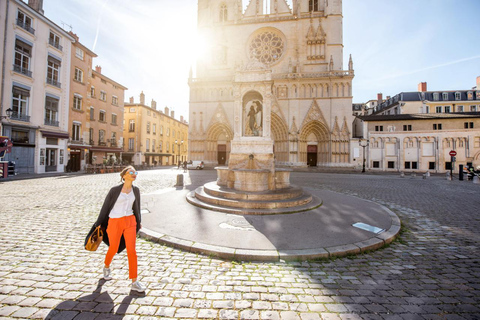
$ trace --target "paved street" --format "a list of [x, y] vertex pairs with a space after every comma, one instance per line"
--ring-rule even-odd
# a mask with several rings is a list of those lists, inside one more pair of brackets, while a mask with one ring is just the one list
[[[399, 239], [386, 248], [370, 253], [352, 257], [304, 262], [250, 263], [226, 261], [185, 252], [140, 239], [137, 244], [140, 280], [148, 287], [146, 294], [130, 294], [126, 253], [115, 257], [111, 267], [113, 280], [105, 282], [101, 277], [106, 245], [93, 253], [83, 250], [84, 237], [95, 220], [109, 188], [119, 182], [119, 173], [96, 175], [71, 175], [0, 182], [0, 244], [0, 318], [99, 319], [278, 319], [286, 320], [347, 319], [480, 319], [480, 186], [466, 181], [446, 181], [442, 175], [423, 180], [421, 176], [401, 178], [397, 175], [346, 174], [294, 172], [291, 178], [293, 184], [335, 191], [378, 202], [395, 212], [402, 220], [404, 231]], [[137, 183], [144, 194], [171, 187], [175, 184], [178, 171], [173, 168], [140, 172]], [[216, 172], [211, 170], [189, 172], [185, 179], [187, 189], [216, 179]]]

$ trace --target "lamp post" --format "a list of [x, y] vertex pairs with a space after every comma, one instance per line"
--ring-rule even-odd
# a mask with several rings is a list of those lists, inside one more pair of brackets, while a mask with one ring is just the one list
[[365, 164], [366, 160], [365, 155], [365, 148], [369, 145], [369, 141], [365, 139], [361, 139], [359, 140], [359, 144], [363, 149], [363, 164], [362, 173], [366, 172], [365, 171]]
[[180, 151], [181, 145], [185, 142], [182, 140], [181, 139], [180, 144], [178, 140], [175, 140], [175, 144], [177, 145], [178, 153], [177, 164], [179, 160], [180, 162], [181, 153], [181, 149]]
[[6, 110], [6, 116], [1, 116], [0, 114], [0, 120], [6, 119], [10, 118], [13, 112], [14, 111], [10, 108]]

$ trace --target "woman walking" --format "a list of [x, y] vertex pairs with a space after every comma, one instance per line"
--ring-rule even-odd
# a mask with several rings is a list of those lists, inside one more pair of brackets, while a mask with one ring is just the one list
[[140, 292], [144, 292], [146, 288], [137, 279], [137, 264], [136, 241], [136, 235], [141, 227], [140, 194], [138, 187], [132, 185], [138, 174], [133, 166], [129, 166], [124, 169], [120, 173], [122, 184], [111, 188], [104, 202], [98, 218], [94, 226], [101, 225], [104, 230], [106, 229], [103, 240], [109, 247], [105, 259], [103, 271], [103, 277], [106, 281], [112, 279], [110, 265], [115, 254], [127, 249], [128, 262], [129, 266], [129, 277], [132, 281], [131, 289]]

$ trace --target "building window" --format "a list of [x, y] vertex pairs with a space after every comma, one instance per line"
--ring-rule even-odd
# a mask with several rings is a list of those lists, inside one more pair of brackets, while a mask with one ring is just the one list
[[112, 120], [111, 124], [113, 125], [117, 125], [117, 116], [116, 114], [112, 114]]
[[475, 105], [471, 105], [473, 106], [470, 106], [470, 111], [472, 112], [476, 112], [477, 111], [477, 107]]
[[146, 139], [146, 152], [149, 152], [150, 150], [150, 139]]
[[82, 59], [80, 60], [84, 60], [84, 51], [80, 48], [77, 47], [76, 50], [75, 54], [77, 58]]
[[82, 108], [82, 97], [77, 95], [74, 95], [73, 100], [73, 108], [77, 110], [81, 110]]
[[61, 63], [58, 59], [51, 57], [53, 56], [48, 56], [47, 73], [47, 80], [46, 78], [47, 83], [57, 87], [60, 89], [61, 85], [59, 81], [59, 70]]
[[383, 126], [375, 126], [375, 131], [383, 131]]
[[112, 104], [114, 105], [118, 105], [118, 97], [116, 96], [112, 96]]
[[442, 113], [442, 106], [436, 106], [436, 113]]
[[147, 122], [146, 128], [146, 132], [149, 133], [150, 133], [150, 122]]
[[464, 124], [464, 128], [466, 129], [470, 129], [469, 128], [471, 129], [474, 128], [474, 123], [472, 122], [465, 122]]
[[445, 162], [445, 170], [451, 170], [452, 168], [452, 162]]
[[473, 100], [473, 92], [472, 91], [468, 91], [467, 95], [467, 99], [469, 100]]
[[456, 92], [455, 95], [455, 100], [461, 100], [461, 93], [460, 92]]
[[80, 69], [79, 68], [75, 68], [74, 80], [79, 82], [83, 83], [83, 71]]
[[159, 152], [162, 152], [163, 148], [163, 143], [164, 142], [160, 141], [159, 146]]
[[18, 120], [29, 121], [27, 114], [28, 112], [28, 100], [30, 95], [30, 91], [20, 87], [13, 86], [12, 91], [12, 108], [13, 112], [11, 118]]
[[319, 11], [318, 4], [318, 0], [309, 0], [309, 12], [312, 12]]
[[433, 124], [433, 130], [442, 130], [442, 124]]
[[134, 132], [135, 130], [135, 120], [131, 119], [129, 123], [129, 132]]
[[228, 17], [228, 12], [227, 7], [225, 3], [222, 3], [220, 7], [220, 22], [226, 22]]
[[412, 131], [412, 125], [403, 125], [403, 131]]
[[95, 120], [94, 113], [94, 108], [92, 105], [90, 108], [90, 120], [93, 121]]
[[15, 52], [14, 65], [13, 67], [14, 71], [20, 73], [29, 77], [32, 77], [32, 73], [29, 69], [30, 65], [30, 59], [32, 55], [32, 46], [16, 38], [15, 45]]
[[105, 130], [99, 130], [99, 146], [106, 145], [105, 142]]
[[101, 82], [104, 84], [108, 83], [105, 81], [107, 80], [102, 79], [101, 78]]
[[94, 145], [94, 130], [95, 129], [91, 128], [89, 130], [89, 143], [90, 145]]
[[446, 106], [444, 107], [445, 113], [450, 113], [451, 109], [451, 106]]
[[134, 151], [134, 138], [129, 138], [128, 147], [129, 151]]
[[129, 111], [131, 113], [135, 113], [135, 108], [130, 108]]
[[99, 121], [102, 122], [106, 122], [106, 112], [104, 110], [100, 110], [99, 115]]
[[153, 134], [156, 134], [156, 124], [153, 124]]
[[380, 168], [380, 162], [378, 161], [373, 161], [372, 163], [372, 167], [375, 168]]
[[47, 96], [45, 100], [45, 125], [55, 126], [57, 127], [59, 126], [59, 122], [57, 121], [58, 113], [58, 108], [59, 100], [51, 97]]
[[80, 141], [81, 133], [81, 123], [75, 122], [73, 122], [72, 129], [72, 140], [75, 141]]
[[405, 169], [417, 169], [417, 162], [405, 162]]
[[60, 149], [59, 158], [59, 163], [60, 165], [64, 164], [64, 150], [62, 149]]
[[429, 113], [430, 108], [428, 107], [430, 106], [425, 106], [425, 113]]
[[97, 97], [95, 95], [95, 88], [93, 85], [91, 88], [91, 92], [90, 93], [92, 98], [93, 98]]
[[100, 93], [100, 100], [105, 101], [107, 100], [107, 96], [105, 91], [102, 90]]
[[388, 165], [387, 163], [389, 169], [394, 169], [395, 167], [395, 162], [393, 161], [388, 161]]
[[60, 40], [61, 38], [56, 34], [51, 31], [50, 30], [49, 40], [49, 44], [58, 49], [61, 51], [63, 50], [63, 48], [60, 44]]
[[45, 149], [43, 148], [41, 149], [40, 150], [40, 156], [39, 161], [40, 159], [40, 165], [43, 166], [45, 165]]
[[152, 141], [152, 152], [156, 152], [155, 151], [156, 140], [154, 138]]
[[443, 101], [448, 101], [448, 93], [444, 92], [443, 94], [442, 92], [442, 97]]
[[170, 136], [170, 128], [167, 128], [166, 135], [166, 136]]
[[457, 110], [455, 111], [460, 112], [464, 112], [464, 106], [457, 106]]
[[112, 136], [110, 142], [110, 143], [112, 147], [116, 147], [117, 145], [116, 132], [112, 132]]
[[166, 152], [169, 152], [169, 145], [170, 144], [166, 143]]
[[438, 101], [439, 99], [439, 93], [433, 93], [433, 97], [434, 101]]
[[429, 170], [435, 170], [435, 162], [429, 162]]
[[19, 10], [17, 13], [17, 25], [29, 32], [29, 33], [34, 34], [35, 34], [35, 29], [34, 29], [31, 27], [32, 23], [32, 18], [23, 12]]
[[160, 128], [160, 135], [163, 136], [163, 125], [161, 125]]

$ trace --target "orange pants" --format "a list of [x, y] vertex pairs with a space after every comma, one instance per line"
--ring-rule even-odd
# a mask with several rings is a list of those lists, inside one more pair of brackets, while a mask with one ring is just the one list
[[137, 264], [136, 241], [136, 220], [134, 215], [118, 218], [110, 218], [108, 223], [107, 232], [110, 245], [105, 258], [105, 265], [109, 266], [118, 250], [122, 234], [125, 239], [127, 253], [129, 266], [129, 278], [132, 279], [137, 278]]

